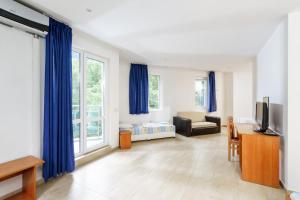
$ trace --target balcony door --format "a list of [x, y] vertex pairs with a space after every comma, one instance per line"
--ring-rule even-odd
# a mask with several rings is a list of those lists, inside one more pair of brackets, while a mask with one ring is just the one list
[[74, 149], [75, 155], [78, 156], [102, 147], [107, 144], [107, 140], [105, 132], [106, 113], [105, 110], [105, 73], [106, 61], [99, 57], [77, 50], [73, 50], [72, 55], [72, 99], [73, 103], [72, 107], [73, 117], [73, 127]]

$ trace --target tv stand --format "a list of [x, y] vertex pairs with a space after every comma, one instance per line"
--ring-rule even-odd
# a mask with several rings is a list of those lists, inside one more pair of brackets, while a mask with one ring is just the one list
[[241, 178], [245, 181], [247, 181], [272, 187], [279, 188], [279, 159], [280, 139], [279, 135], [272, 133], [272, 135], [269, 135], [265, 132], [255, 132], [255, 124], [237, 124], [235, 125], [240, 141], [240, 156]]

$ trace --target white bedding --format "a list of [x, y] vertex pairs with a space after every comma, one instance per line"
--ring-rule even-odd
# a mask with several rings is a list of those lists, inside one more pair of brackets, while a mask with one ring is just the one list
[[175, 126], [171, 124], [163, 122], [159, 123], [150, 123], [136, 124], [132, 124], [131, 126], [127, 124], [120, 124], [120, 130], [131, 130], [132, 132], [132, 141], [147, 140], [159, 138], [171, 137], [175, 137]]

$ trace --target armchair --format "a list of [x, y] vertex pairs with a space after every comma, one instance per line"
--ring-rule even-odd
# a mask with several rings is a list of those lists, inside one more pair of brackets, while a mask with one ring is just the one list
[[219, 117], [207, 116], [202, 112], [181, 112], [177, 114], [179, 115], [173, 117], [173, 124], [174, 124], [176, 128], [176, 132], [183, 135], [188, 137], [198, 135], [211, 134], [216, 133], [220, 133], [221, 129], [221, 120]]

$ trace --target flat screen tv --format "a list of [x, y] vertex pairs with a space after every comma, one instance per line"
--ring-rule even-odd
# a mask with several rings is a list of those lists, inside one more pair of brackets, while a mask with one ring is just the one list
[[256, 120], [257, 124], [259, 127], [256, 131], [265, 132], [268, 130], [269, 124], [269, 97], [264, 97], [263, 100], [263, 102], [257, 102], [256, 105]]

